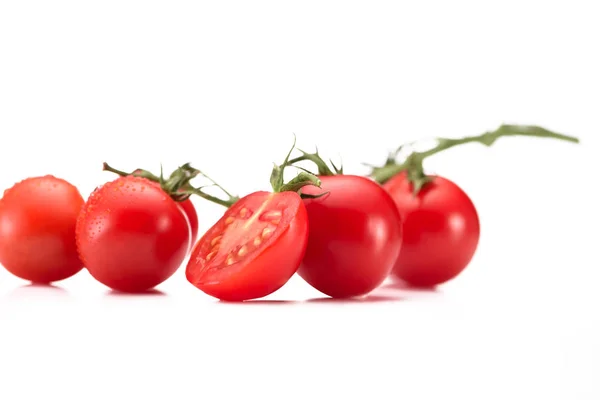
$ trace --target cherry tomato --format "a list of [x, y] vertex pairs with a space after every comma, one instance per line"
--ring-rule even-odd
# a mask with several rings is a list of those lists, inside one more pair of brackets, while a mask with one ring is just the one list
[[305, 207], [299, 195], [293, 192], [270, 193], [261, 191], [249, 195], [236, 202], [212, 228], [207, 231], [194, 247], [186, 271], [186, 276], [189, 282], [207, 294], [225, 301], [243, 301], [267, 296], [282, 287], [296, 272], [304, 253], [308, 237], [308, 227]]
[[414, 286], [434, 286], [451, 280], [463, 271], [472, 259], [478, 244], [480, 233], [479, 219], [474, 204], [464, 191], [453, 182], [437, 175], [420, 190], [416, 197], [413, 194], [413, 187], [404, 171], [391, 179], [382, 186], [390, 193], [402, 217], [403, 227], [403, 241], [402, 248], [394, 269], [393, 275]]
[[314, 187], [306, 187], [302, 189], [304, 193], [313, 195], [325, 192], [330, 192], [316, 199], [305, 199], [310, 231], [306, 253], [297, 274], [316, 289], [332, 298], [353, 297], [366, 295], [382, 283], [391, 272], [400, 250], [402, 234], [398, 211], [391, 198], [380, 185], [365, 177], [344, 175], [321, 176], [321, 189]]
[[[199, 226], [199, 222], [197, 212], [193, 203], [190, 198], [179, 203], [188, 218], [190, 224], [191, 230], [191, 240], [192, 244], [196, 242], [198, 233]], [[118, 172], [122, 176], [132, 175], [136, 174], [140, 174], [147, 171], [138, 168], [130, 174], [120, 171], [116, 170], [112, 167], [108, 167], [114, 172]], [[109, 165], [105, 164], [107, 167]]]
[[190, 247], [191, 229], [182, 206], [176, 202], [156, 183], [141, 177], [125, 176], [104, 185], [92, 193], [78, 218], [76, 236], [79, 253], [87, 269], [94, 278], [112, 289], [125, 292], [139, 292], [149, 290], [169, 278], [181, 265]]
[[18, 183], [4, 192], [4, 196], [0, 200], [0, 263], [10, 272], [18, 277], [37, 283], [49, 283], [65, 279], [79, 272], [83, 267], [76, 250], [75, 231], [77, 216], [83, 204], [84, 200], [75, 186], [64, 180], [48, 175], [48, 176], [28, 178]]
[[191, 243], [194, 244], [197, 239], [199, 226], [199, 222], [197, 212], [195, 207], [191, 200], [189, 199], [178, 203], [185, 213], [188, 219], [190, 225], [191, 231]]

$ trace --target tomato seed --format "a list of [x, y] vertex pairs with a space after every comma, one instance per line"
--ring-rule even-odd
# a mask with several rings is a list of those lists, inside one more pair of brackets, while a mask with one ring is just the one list
[[254, 240], [253, 242], [254, 246], [258, 246], [260, 245], [262, 241], [260, 236], [257, 236]]
[[214, 251], [210, 253], [206, 256], [206, 261], [210, 261], [215, 255], [217, 252], [218, 251]]
[[225, 224], [228, 225], [234, 222], [235, 218], [233, 217], [228, 217], [227, 219], [226, 217]]
[[243, 245], [238, 251], [238, 253], [237, 253], [239, 257], [242, 257], [246, 255], [248, 251], [247, 246]]
[[211, 240], [211, 246], [213, 246], [213, 247], [218, 243], [221, 241], [222, 237], [221, 235], [220, 235], [216, 237]]
[[267, 227], [263, 229], [262, 234], [262, 239], [264, 239], [269, 236], [270, 236], [273, 230], [271, 228]]
[[248, 211], [248, 209], [247, 208], [243, 208], [239, 211], [239, 215], [243, 218], [247, 215]]
[[235, 261], [233, 255], [230, 254], [227, 258], [226, 261], [226, 265], [232, 265]]
[[275, 224], [278, 224], [281, 218], [282, 214], [283, 213], [279, 210], [272, 210], [264, 212], [261, 216], [261, 220], [271, 222]]

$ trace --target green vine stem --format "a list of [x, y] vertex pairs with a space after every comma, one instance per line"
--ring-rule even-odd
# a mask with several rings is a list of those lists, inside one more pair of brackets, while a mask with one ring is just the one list
[[300, 149], [296, 149], [302, 153], [302, 155], [293, 159], [289, 160], [289, 165], [293, 165], [298, 163], [302, 161], [309, 161], [313, 163], [317, 168], [317, 174], [321, 176], [332, 176], [338, 174], [343, 174], [343, 166], [337, 167], [330, 159], [330, 162], [333, 168], [333, 172], [329, 167], [325, 161], [320, 157], [318, 150], [315, 151], [315, 153], [309, 153]]
[[404, 162], [399, 164], [395, 162], [395, 158], [403, 146], [390, 156], [384, 166], [378, 167], [374, 167], [370, 175], [373, 179], [381, 184], [385, 183], [394, 176], [401, 172], [407, 171], [409, 180], [413, 183], [415, 195], [419, 190], [432, 179], [423, 172], [423, 161], [427, 158], [438, 153], [456, 146], [474, 142], [480, 143], [486, 146], [491, 146], [498, 138], [508, 136], [525, 136], [556, 139], [576, 143], [580, 143], [578, 138], [553, 132], [539, 126], [523, 125], [510, 125], [504, 124], [494, 131], [487, 132], [477, 136], [473, 136], [456, 139], [448, 138], [436, 138], [437, 145], [429, 150], [411, 153]]
[[[172, 197], [175, 201], [183, 201], [187, 199], [192, 195], [196, 195], [204, 199], [222, 206], [228, 208], [237, 202], [241, 198], [233, 195], [207, 175], [201, 171], [192, 167], [188, 162], [178, 168], [166, 179], [163, 176], [161, 166], [161, 175], [158, 176], [146, 170], [141, 169], [137, 169], [132, 172], [125, 172], [114, 168], [105, 162], [102, 170], [114, 173], [120, 176], [139, 176], [160, 184], [162, 189]], [[321, 183], [320, 179], [315, 175], [309, 172], [302, 172], [288, 182], [284, 183], [284, 172], [286, 167], [290, 166], [290, 162], [289, 158], [292, 152], [295, 148], [296, 141], [294, 136], [294, 143], [292, 147], [289, 151], [282, 165], [275, 164], [271, 174], [271, 185], [275, 193], [287, 191], [297, 192], [303, 198], [303, 194], [299, 193], [302, 187], [310, 185], [320, 187]], [[228, 197], [224, 199], [209, 194], [202, 190], [206, 186], [197, 188], [191, 185], [190, 181], [200, 175], [209, 180], [212, 184], [207, 186], [216, 186]]]
[[320, 188], [321, 182], [317, 176], [308, 171], [301, 171], [295, 178], [284, 184], [284, 172], [287, 166], [291, 166], [294, 160], [290, 160], [290, 157], [294, 149], [296, 149], [296, 138], [294, 134], [294, 141], [283, 163], [280, 165], [275, 164], [272, 171], [270, 180], [274, 193], [288, 191], [297, 192], [302, 197], [304, 196], [299, 192], [302, 187], [310, 185], [315, 186]]
[[[196, 195], [207, 200], [225, 207], [229, 207], [239, 200], [239, 197], [232, 195], [220, 185], [204, 173], [194, 168], [188, 162], [176, 169], [167, 179], [164, 179], [161, 166], [161, 175], [157, 176], [149, 171], [141, 169], [137, 169], [130, 173], [119, 170], [114, 168], [105, 162], [102, 170], [111, 172], [121, 176], [135, 176], [142, 177], [160, 184], [163, 190], [171, 196], [176, 201], [182, 201], [186, 200], [192, 195]], [[216, 186], [229, 198], [223, 199], [209, 194], [201, 190], [205, 187], [197, 188], [191, 185], [190, 181], [200, 175], [211, 181], [211, 186]]]

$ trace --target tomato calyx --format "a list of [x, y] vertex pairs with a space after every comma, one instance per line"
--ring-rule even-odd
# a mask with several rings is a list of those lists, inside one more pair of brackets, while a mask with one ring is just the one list
[[437, 145], [428, 150], [419, 152], [411, 152], [401, 164], [396, 161], [399, 155], [410, 144], [403, 144], [395, 151], [389, 154], [384, 166], [375, 166], [367, 164], [372, 170], [369, 176], [382, 185], [399, 173], [406, 171], [408, 179], [413, 185], [413, 194], [417, 195], [422, 188], [434, 179], [433, 177], [425, 174], [423, 167], [423, 163], [425, 159], [433, 155], [456, 146], [469, 143], [476, 142], [489, 147], [500, 137], [509, 136], [524, 136], [555, 139], [575, 143], [579, 143], [579, 139], [575, 137], [553, 132], [542, 127], [531, 125], [517, 125], [503, 124], [493, 131], [486, 132], [480, 135], [460, 138], [436, 138]]
[[317, 148], [314, 153], [309, 153], [303, 150], [295, 148], [302, 153], [302, 155], [291, 160], [289, 160], [289, 165], [294, 165], [297, 163], [304, 161], [310, 161], [317, 167], [318, 175], [323, 176], [332, 176], [338, 174], [343, 174], [343, 164], [338, 168], [331, 159], [329, 161], [333, 169], [333, 171], [322, 158], [319, 153]]
[[305, 186], [315, 186], [320, 188], [321, 184], [321, 180], [314, 174], [307, 170], [301, 169], [299, 174], [288, 182], [284, 184], [284, 172], [287, 166], [291, 166], [294, 160], [290, 160], [291, 154], [296, 147], [296, 138], [294, 135], [294, 142], [283, 163], [280, 165], [275, 164], [271, 173], [270, 182], [274, 192], [277, 193], [289, 191], [298, 193], [301, 198], [306, 198], [307, 195], [299, 192]]
[[[103, 164], [103, 170], [115, 173], [120, 176], [132, 176], [141, 177], [160, 184], [161, 188], [175, 201], [180, 202], [187, 200], [192, 195], [197, 195], [205, 199], [229, 208], [240, 198], [231, 194], [207, 175], [201, 171], [193, 167], [188, 163], [182, 165], [172, 172], [169, 177], [165, 179], [163, 175], [162, 166], [160, 175], [158, 176], [149, 171], [139, 168], [129, 173], [114, 168], [105, 162]], [[227, 196], [227, 200], [206, 193], [203, 189], [209, 186], [216, 186]], [[199, 187], [193, 187], [190, 181], [199, 176], [201, 176], [210, 181], [210, 185]]]

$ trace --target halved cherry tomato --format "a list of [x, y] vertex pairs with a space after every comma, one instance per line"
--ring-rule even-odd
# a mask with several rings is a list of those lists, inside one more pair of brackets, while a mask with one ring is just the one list
[[99, 188], [91, 195], [80, 213], [77, 224], [77, 243], [80, 256], [91, 275], [100, 282], [113, 289], [126, 292], [140, 292], [153, 288], [167, 279], [178, 269], [184, 260], [191, 245], [190, 238], [191, 232], [189, 222], [180, 204], [172, 199], [157, 183], [141, 177], [125, 176], [108, 183]]
[[0, 263], [11, 273], [23, 279], [38, 283], [50, 283], [68, 278], [80, 271], [83, 267], [76, 250], [75, 231], [77, 217], [84, 200], [76, 187], [64, 180], [50, 175], [25, 179], [4, 192], [4, 196], [0, 200]]
[[186, 276], [189, 282], [207, 294], [225, 301], [242, 301], [264, 297], [281, 288], [295, 273], [305, 252], [308, 236], [308, 227], [306, 209], [299, 195], [294, 192], [271, 193], [262, 191], [250, 194], [237, 201], [212, 228], [207, 231], [194, 247], [186, 269]]
[[302, 193], [314, 195], [328, 191], [324, 196], [314, 199], [305, 199], [310, 231], [306, 253], [297, 274], [316, 289], [329, 296], [339, 298], [366, 295], [381, 284], [391, 272], [401, 247], [402, 235], [400, 217], [397, 209], [389, 195], [379, 184], [365, 177], [346, 175], [321, 176], [321, 189], [309, 185], [302, 189]]
[[475, 206], [467, 194], [453, 182], [440, 176], [431, 176], [432, 181], [426, 184], [415, 197], [413, 193], [413, 185], [407, 178], [406, 172], [401, 172], [382, 185], [390, 194], [402, 216], [403, 234], [403, 243], [401, 251], [393, 271], [393, 275], [413, 286], [435, 286], [453, 279], [465, 269], [474, 255], [478, 245], [480, 233], [479, 219]]

